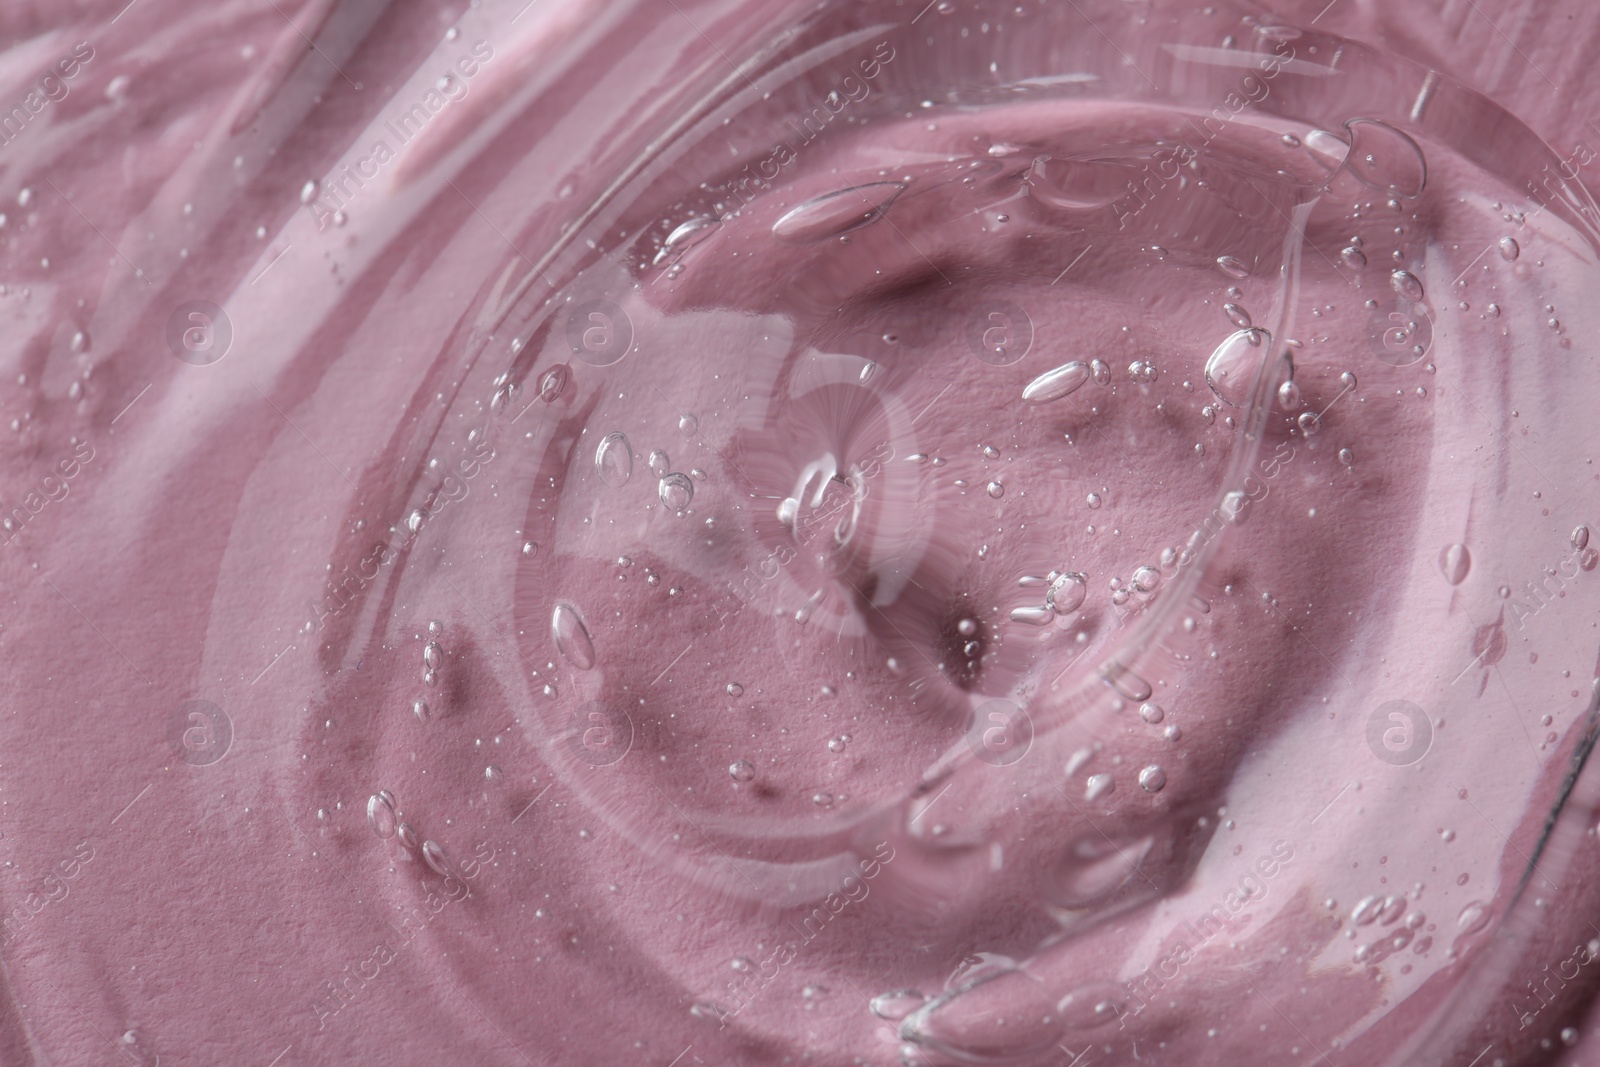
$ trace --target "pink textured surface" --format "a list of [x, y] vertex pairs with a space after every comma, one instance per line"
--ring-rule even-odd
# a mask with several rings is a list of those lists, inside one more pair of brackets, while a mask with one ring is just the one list
[[[0, 944], [0, 1065], [102, 1063], [668, 1064], [689, 1045], [704, 1064], [802, 1062], [778, 1035], [801, 1035], [818, 1063], [893, 1062], [895, 1042], [864, 1009], [818, 1028], [801, 986], [853, 998], [928, 980], [904, 968], [903, 946], [950, 925], [1020, 941], [1036, 933], [988, 916], [978, 878], [952, 877], [935, 916], [917, 911], [915, 860], [896, 852], [807, 954], [726, 1032], [689, 1019], [690, 992], [725, 984], [728, 962], [786, 937], [771, 914], [673, 877], [540, 768], [500, 675], [465, 665], [545, 658], [476, 606], [504, 601], [517, 576], [406, 547], [360, 600], [306, 632], [308, 591], [370, 558], [375, 532], [402, 523], [426, 458], [468, 453], [466, 423], [414, 441], [401, 418], [459, 386], [441, 357], [502, 238], [474, 206], [501, 176], [469, 171], [441, 188], [424, 172], [474, 137], [475, 124], [580, 36], [607, 31], [603, 4], [537, 5], [513, 39], [474, 53], [476, 32], [439, 44], [466, 6], [138, 2], [11, 5], [0, 17], [0, 107], [24, 100], [46, 69], [87, 41], [93, 57], [0, 153], [0, 194], [9, 206], [0, 263], [0, 422], [0, 499], [29, 513], [0, 549], [0, 859], [0, 907], [16, 919]], [[1337, 0], [1278, 6], [1285, 18], [1383, 45], [1452, 73], [1503, 103], [1561, 151], [1596, 142], [1600, 81], [1586, 76], [1600, 38], [1600, 5], [1450, 0], [1441, 6]], [[361, 224], [319, 230], [298, 189], [360, 143], [381, 106], [427, 88], [411, 79], [433, 51], [482, 60], [460, 109], [350, 205]], [[794, 669], [826, 651], [749, 620], [722, 632], [699, 616], [713, 640], [680, 668], [704, 677], [708, 705], [736, 677], [763, 727], [792, 729], [812, 752], [839, 729]], [[575, 563], [562, 582], [584, 589], [597, 643], [636, 651], [606, 685], [643, 692], [686, 634], [622, 627], [638, 589]], [[863, 732], [851, 772], [893, 793], [960, 734], [956, 708], [923, 707]], [[1214, 956], [1184, 977], [1194, 1013], [1174, 1015], [1154, 1039], [1194, 1048], [1189, 1064], [1245, 1062], [1234, 1045], [1207, 1046], [1202, 1022], [1215, 1002], [1239, 1005], [1234, 1030], [1274, 1021], [1278, 1009], [1250, 1000], [1250, 976]], [[458, 825], [419, 828], [449, 843], [458, 875], [443, 880], [367, 830], [366, 795], [404, 776], [403, 810], [451, 809]], [[688, 724], [621, 797], [676, 833], [668, 795], [725, 786], [728, 752], [701, 761]], [[236, 338], [220, 374], [195, 375], [159, 342], [173, 305], [227, 293]], [[1240, 701], [1319, 682], [1248, 653], [1295, 639], [1271, 617], [1242, 611], [1222, 621]], [[468, 474], [475, 505], [441, 512], [463, 553], [513, 556], [529, 519]], [[1388, 512], [1396, 545], [1414, 535], [1426, 448], [1347, 488], [1350, 508]], [[235, 736], [226, 760], [194, 769], [175, 756], [174, 708], [194, 696], [224, 706]], [[969, 360], [963, 406], [938, 409], [921, 429], [930, 449], [985, 419], [1005, 433], [1008, 397]], [[1253, 725], [1242, 719], [1190, 746], [1190, 775], [1166, 794], [1172, 809], [1211, 796]], [[1055, 307], [1038, 326], [1086, 338], [1116, 332], [1118, 263], [1090, 261], [1106, 291], [1095, 308]], [[1148, 461], [1153, 486], [1119, 505], [1158, 521], [1191, 510], [1203, 494], [1178, 495], [1193, 459]], [[418, 741], [419, 635], [431, 618], [445, 623], [445, 687], [425, 694], [445, 710]], [[1092, 935], [1069, 962], [1037, 961], [1047, 980], [1121, 956], [1150, 929], [1128, 922]], [[1288, 534], [1334, 568], [1379, 550], [1307, 519]], [[1309, 898], [1276, 916], [1268, 936], [1306, 951], [1332, 936]], [[1376, 620], [1355, 584], [1319, 637], [1355, 647]], [[787, 456], [763, 455], [760, 435], [728, 435], [737, 458], [782, 486]], [[1307, 1000], [1377, 1001], [1371, 982], [1307, 977]], [[714, 3], [691, 11], [708, 33], [736, 41], [748, 8]], [[850, 699], [892, 708], [894, 683], [876, 662], [859, 670]], [[1201, 376], [1196, 338], [1150, 336], [1171, 348], [1165, 375]], [[738, 267], [692, 277], [725, 299], [760, 299]], [[802, 811], [823, 781], [791, 765], [771, 786]], [[1334, 1062], [1370, 1063], [1400, 1039], [1389, 1020]], [[1322, 574], [1273, 573], [1273, 592], [1288, 602], [1318, 595]], [[1063, 832], [1058, 811], [1019, 810], [1011, 832]], [[553, 143], [579, 154], [601, 138], [546, 117]], [[1040, 520], [1068, 506], [1065, 489], [1015, 504]], [[832, 159], [809, 158], [793, 180], [825, 192]], [[1337, 368], [1314, 366], [1303, 381], [1313, 396], [1337, 393]], [[1423, 428], [1402, 413], [1367, 430], [1414, 441]], [[708, 262], [744, 237], [730, 225], [694, 251]], [[1561, 1067], [1595, 1063], [1595, 1018]], [[558, 206], [561, 177], [553, 167], [525, 198]], [[1099, 827], [1134, 835], [1146, 814], [1122, 811]], [[849, 148], [868, 157], [904, 147], [876, 134]], [[1575, 887], [1555, 900], [1576, 918], [1594, 897]], [[514, 782], [485, 785], [485, 763], [518, 767]], [[1246, 528], [1240, 554], [1271, 551], [1263, 533]], [[1327, 476], [1328, 455], [1292, 469], [1305, 480]], [[629, 386], [674, 388], [661, 365]], [[932, 402], [940, 388], [924, 382], [901, 395]], [[1188, 714], [1228, 719], [1223, 702]], [[901, 630], [870, 635], [892, 650]], [[1081, 569], [1111, 570], [1087, 552]]]

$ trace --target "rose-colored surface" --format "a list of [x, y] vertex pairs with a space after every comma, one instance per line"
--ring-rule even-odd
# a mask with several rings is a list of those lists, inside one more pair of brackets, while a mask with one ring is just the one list
[[[522, 683], [531, 667], [581, 689], [583, 677], [545, 667], [547, 594], [518, 577], [519, 549], [534, 524], [524, 496], [536, 473], [504, 438], [420, 535], [372, 566], [372, 547], [417, 506], [428, 459], [478, 456], [462, 396], [492, 393], [481, 369], [465, 383], [453, 358], [481, 312], [471, 301], [508, 264], [508, 232], [563, 219], [563, 186], [605, 166], [608, 128], [560, 123], [578, 103], [627, 128], [627, 89], [596, 104], [559, 57], [613, 39], [608, 79], [669, 82], [676, 54], [705, 60], [702, 30], [731, 49], [772, 13], [706, 3], [644, 43], [603, 4], [365, 5], [135, 2], [63, 15], [50, 5], [8, 10], [0, 106], [23, 102], [45, 71], [86, 41], [93, 55], [0, 151], [0, 283], [0, 422], [0, 499], [28, 513], [0, 550], [0, 651], [11, 669], [0, 713], [0, 902], [16, 920], [0, 949], [0, 1063], [645, 1063], [895, 1063], [899, 1041], [864, 1000], [896, 986], [938, 987], [912, 946], [943, 960], [979, 934], [1025, 957], [1047, 926], [999, 908], [986, 852], [967, 866], [919, 865], [911, 830], [869, 824], [831, 844], [860, 858], [894, 856], [726, 1030], [690, 1016], [691, 1003], [725, 988], [732, 958], [766, 959], [810, 907], [775, 912], [808, 896], [693, 879], [616, 825], [621, 804], [659, 841], [699, 834], [698, 797], [727, 793], [727, 758], [689, 724], [659, 765], [636, 770], [620, 794], [544, 764]], [[1252, 939], [1247, 968], [1213, 945], [1169, 995], [1182, 1006], [1129, 1022], [1170, 1063], [1303, 1062], [1378, 1063], [1455, 983], [1447, 975], [1340, 1050], [1327, 1043], [1353, 1009], [1379, 1010], [1388, 993], [1358, 969], [1313, 973], [1305, 960], [1334, 935], [1315, 898], [1283, 892], [1261, 937], [1288, 949], [1278, 964]], [[1341, 0], [1279, 7], [1285, 20], [1380, 43], [1463, 78], [1510, 108], [1563, 153], [1589, 139], [1585, 65], [1600, 13], [1581, 4], [1449, 3], [1439, 10]], [[788, 729], [809, 755], [850, 721], [792, 676], [833, 642], [815, 629], [774, 657], [775, 633], [748, 616], [719, 630], [714, 609], [668, 628], [615, 623], [640, 607], [641, 555], [627, 586], [559, 515], [541, 551], [575, 555], [558, 580], [584, 597], [614, 692], [644, 692], [691, 635], [709, 638], [684, 664], [713, 693], [736, 678], [759, 711], [751, 730]], [[1229, 722], [1229, 701], [1308, 698], [1341, 685], [1280, 620], [1244, 607], [1220, 611], [1214, 640], [1237, 689], [1191, 700], [1185, 721], [1226, 723], [1190, 741], [1160, 810], [1108, 805], [1096, 829], [1118, 838], [1215, 799], [1253, 741], [1254, 721]], [[1277, 856], [1282, 872], [1332, 868], [1361, 825], [1313, 832], [1312, 819], [1342, 784], [1372, 770], [1361, 740], [1302, 724], [1276, 744], [1296, 785], [1227, 796], [1239, 840], [1216, 838], [1187, 899], [1209, 908], [1258, 857]], [[1448, 542], [1452, 519], [1418, 513], [1419, 493], [1454, 483], [1452, 440], [1417, 442], [1427, 424], [1403, 405], [1363, 423], [1363, 449], [1390, 457], [1369, 479], [1324, 492], [1318, 505], [1365, 532], [1375, 512], [1394, 514], [1382, 545], [1306, 518], [1276, 529], [1333, 570]], [[960, 735], [959, 700], [912, 713], [877, 660], [841, 696], [882, 714], [852, 728], [851, 793], [877, 781], [887, 802]], [[1161, 905], [1030, 963], [1048, 997], [1154, 965], [1186, 912]], [[1350, 649], [1345, 671], [1378, 673], [1390, 624], [1368, 575], [1324, 602], [1327, 573], [1282, 568], [1269, 579], [1283, 604], [1319, 600], [1318, 643]], [[1065, 832], [1073, 817], [970, 776], [940, 802], [958, 836], [1005, 820], [1009, 836]], [[779, 212], [758, 208], [694, 250], [707, 269], [649, 303], [662, 314], [692, 304], [693, 285], [765, 313], [755, 276], [718, 257]], [[222, 362], [199, 369], [175, 360], [163, 340], [172, 309], [193, 298], [227, 304], [234, 342]], [[932, 452], [983, 418], [1009, 432], [1012, 390], [967, 361], [960, 408], [938, 409], [917, 430]], [[385, 787], [451, 854], [448, 880], [367, 829], [366, 797]], [[1158, 529], [1177, 528], [1206, 493], [1176, 494], [1195, 461], [1155, 458], [1124, 506]], [[1123, 263], [1102, 261], [1103, 303], [1077, 308], [1027, 289], [1041, 331], [1111, 335], [1128, 316], [1113, 300]], [[1550, 898], [1549, 947], [1528, 950], [1529, 970], [1567, 959], [1594, 906], [1579, 859]], [[786, 465], [710, 393], [691, 398], [712, 441], [785, 492]], [[179, 759], [174, 710], [192, 698], [223, 707], [235, 734], [225, 759], [200, 767]], [[393, 164], [372, 156], [375, 133], [453, 68], [465, 85]], [[378, 170], [349, 200], [347, 224], [301, 204], [300, 187], [343, 161]], [[844, 152], [893, 154], [919, 132], [907, 127], [801, 163], [795, 187], [820, 194]], [[492, 144], [508, 114], [545, 136], [543, 160], [497, 159]], [[1575, 624], [1568, 644], [1540, 646], [1586, 685], [1595, 641]], [[1490, 767], [1505, 723], [1450, 742], [1467, 768]], [[1152, 337], [1172, 346], [1163, 375], [1200, 377], [1198, 339]], [[658, 361], [627, 384], [684, 397], [681, 368]], [[1041, 517], [1079, 506], [1077, 490], [1038, 488], [1023, 510]], [[428, 621], [443, 623], [441, 685], [420, 682]], [[819, 783], [792, 764], [770, 775], [777, 792], [802, 802]], [[1474, 882], [1509, 893], [1499, 847], [1482, 849]], [[1594, 1020], [1577, 1021], [1582, 977], [1550, 1008], [1595, 1043]], [[990, 990], [1002, 1015], [1041, 993], [1026, 979]], [[1510, 1009], [1495, 1001], [1507, 1053], [1534, 1064]], [[361, 574], [351, 606], [328, 613], [325, 582]], [[1325, 399], [1338, 391], [1337, 366], [1314, 364], [1303, 383]], [[937, 398], [943, 383], [910, 382], [898, 394], [913, 413]], [[1328, 451], [1292, 470], [1308, 484], [1339, 473]], [[1265, 533], [1244, 526], [1240, 557], [1272, 550]], [[1470, 177], [1441, 166], [1430, 179], [1469, 195]], [[1267, 1004], [1257, 988], [1301, 987], [1299, 1001]], [[1135, 1062], [1122, 1041], [1085, 1062]], [[1364, 892], [1329, 875], [1344, 911]], [[504, 103], [539, 93], [550, 101], [528, 115]], [[1462, 819], [1417, 800], [1418, 821]], [[1560, 401], [1581, 410], [1593, 373]], [[881, 626], [872, 648], [916, 638]], [[424, 725], [409, 710], [419, 696], [436, 706]], [[1489, 243], [1466, 219], [1451, 235]], [[1563, 313], [1582, 347], [1583, 311]]]

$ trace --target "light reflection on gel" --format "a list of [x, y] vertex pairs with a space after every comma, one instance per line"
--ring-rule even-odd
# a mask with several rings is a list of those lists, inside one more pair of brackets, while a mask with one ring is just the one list
[[[1593, 331], [1600, 215], [1581, 184], [1593, 150], [1533, 134], [1563, 128], [1543, 86], [1482, 96], [1451, 76], [1476, 69], [1419, 41], [1415, 61], [1345, 38], [1408, 40], [1374, 4], [1285, 4], [1278, 17], [1189, 3], [475, 3], [394, 9], [329, 2], [199, 11], [143, 0], [11, 39], [0, 122], [3, 510], [0, 635], [12, 672], [0, 739], [0, 1033], [0, 1063], [159, 1062], [1090, 1064], [1578, 1065], [1593, 1036], [1597, 675]], [[1517, 62], [1482, 11], [1437, 33]]]

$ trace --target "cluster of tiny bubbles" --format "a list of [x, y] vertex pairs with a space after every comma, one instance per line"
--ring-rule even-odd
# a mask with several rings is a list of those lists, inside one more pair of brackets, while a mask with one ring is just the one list
[[1158, 379], [1158, 371], [1154, 363], [1143, 359], [1131, 362], [1128, 368], [1130, 378], [1142, 384], [1152, 384]]
[[431, 640], [442, 633], [442, 625], [436, 621], [430, 621], [426, 627], [430, 638], [425, 644], [423, 650], [423, 661], [424, 667], [423, 682], [430, 687], [436, 687], [438, 683], [438, 671], [443, 661], [443, 647], [435, 640]]

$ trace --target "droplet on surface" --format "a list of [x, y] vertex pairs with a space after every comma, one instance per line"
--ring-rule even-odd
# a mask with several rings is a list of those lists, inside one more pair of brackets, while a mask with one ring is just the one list
[[1005, 488], [1002, 482], [996, 481], [990, 481], [985, 489], [987, 493], [991, 498], [998, 499], [1003, 497], [1005, 493]]
[[408, 850], [415, 851], [419, 846], [419, 839], [414, 828], [407, 822], [401, 822], [396, 829], [396, 837]]
[[1088, 381], [1093, 373], [1090, 366], [1080, 361], [1073, 361], [1043, 373], [1035, 378], [1024, 387], [1021, 397], [1026, 401], [1034, 403], [1045, 403], [1062, 398], [1075, 391]]
[[586, 670], [592, 668], [596, 661], [594, 645], [588, 629], [577, 608], [563, 601], [555, 606], [551, 619], [551, 633], [558, 650], [566, 660], [579, 669]]
[[1095, 359], [1090, 362], [1091, 375], [1096, 384], [1101, 385], [1109, 384], [1111, 376], [1110, 365], [1101, 359]]
[[753, 780], [756, 774], [756, 769], [750, 761], [743, 759], [738, 759], [729, 765], [728, 773], [735, 782], [746, 783]]
[[1242, 329], [1251, 328], [1252, 320], [1248, 311], [1238, 304], [1232, 303], [1226, 303], [1223, 309], [1227, 317], [1232, 324]]
[[1575, 528], [1571, 536], [1571, 543], [1573, 548], [1580, 551], [1588, 546], [1590, 538], [1590, 530], [1586, 524], [1581, 524]]
[[1144, 791], [1151, 793], [1160, 792], [1166, 784], [1167, 778], [1164, 768], [1153, 764], [1142, 769], [1138, 776], [1138, 783]]
[[1340, 251], [1341, 260], [1350, 268], [1356, 270], [1363, 270], [1367, 265], [1368, 261], [1363, 251], [1359, 247], [1349, 246]]
[[670, 461], [667, 453], [660, 449], [653, 449], [648, 456], [648, 467], [655, 476], [659, 478], [670, 472]]
[[660, 479], [658, 486], [658, 496], [664, 506], [676, 512], [680, 512], [687, 508], [692, 500], [695, 489], [690, 478], [681, 472], [673, 472], [667, 474]]
[[1459, 585], [1467, 577], [1471, 563], [1470, 551], [1464, 545], [1457, 543], [1445, 546], [1441, 551], [1438, 558], [1438, 564], [1445, 579], [1452, 586]]
[[1319, 413], [1307, 411], [1301, 413], [1297, 418], [1297, 425], [1303, 435], [1309, 437], [1316, 435], [1323, 428]]
[[426, 700], [419, 699], [414, 701], [412, 708], [415, 717], [421, 722], [427, 723], [431, 717], [431, 710]]
[[1500, 239], [1497, 246], [1501, 257], [1508, 262], [1516, 260], [1520, 254], [1520, 247], [1517, 241], [1508, 235]]
[[1089, 776], [1086, 781], [1085, 796], [1086, 801], [1094, 801], [1114, 791], [1114, 782], [1110, 774], [1101, 773]]
[[1145, 723], [1156, 724], [1162, 722], [1165, 714], [1163, 709], [1158, 703], [1147, 702], [1140, 706], [1140, 717]]
[[423, 660], [426, 666], [431, 669], [437, 669], [442, 665], [443, 652], [442, 647], [436, 642], [429, 641], [423, 648]]
[[777, 240], [793, 244], [806, 244], [825, 240], [858, 230], [881, 218], [906, 186], [899, 182], [876, 182], [848, 188], [817, 197], [790, 210], [773, 224], [772, 235]]
[[596, 449], [595, 465], [598, 476], [602, 482], [613, 489], [620, 488], [628, 481], [632, 473], [633, 457], [631, 446], [625, 434], [619, 431], [606, 434]]

